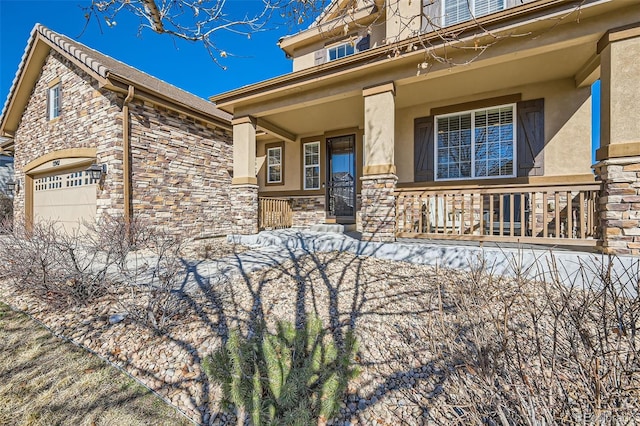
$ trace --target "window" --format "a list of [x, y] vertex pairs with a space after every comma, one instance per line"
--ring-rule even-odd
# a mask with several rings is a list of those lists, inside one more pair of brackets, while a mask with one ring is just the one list
[[303, 154], [304, 156], [303, 160], [304, 170], [304, 190], [320, 189], [320, 142], [312, 142], [310, 143], [305, 143], [303, 149], [304, 149]]
[[486, 15], [505, 9], [505, 0], [444, 0], [444, 14], [443, 19], [444, 25], [451, 25], [470, 20], [474, 17], [480, 17]]
[[355, 54], [355, 46], [351, 41], [346, 43], [340, 44], [336, 46], [331, 47], [327, 49], [328, 56], [328, 60], [331, 61]]
[[436, 116], [436, 145], [435, 149], [436, 179], [440, 180], [453, 179], [497, 177], [515, 177], [514, 165], [515, 157], [515, 139], [514, 116], [515, 105], [506, 105], [498, 107], [440, 116]]
[[47, 97], [47, 103], [48, 119], [51, 120], [60, 116], [61, 112], [61, 91], [60, 82], [48, 88]]
[[267, 148], [267, 183], [282, 183], [282, 146], [275, 146], [277, 147]]

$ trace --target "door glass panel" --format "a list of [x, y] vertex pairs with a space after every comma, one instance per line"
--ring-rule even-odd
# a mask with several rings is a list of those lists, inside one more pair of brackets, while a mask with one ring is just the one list
[[355, 160], [354, 135], [332, 138], [327, 140], [329, 173], [327, 177], [328, 183], [328, 199], [329, 215], [337, 217], [351, 218], [355, 218]]

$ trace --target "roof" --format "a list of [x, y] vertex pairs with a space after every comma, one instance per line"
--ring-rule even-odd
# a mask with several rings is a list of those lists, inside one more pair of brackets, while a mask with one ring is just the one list
[[288, 55], [293, 55], [295, 50], [323, 39], [343, 33], [345, 23], [350, 31], [357, 28], [363, 28], [384, 16], [385, 9], [383, 0], [332, 0], [308, 28], [293, 34], [281, 37], [278, 42], [279, 47]]
[[[209, 119], [222, 127], [230, 128], [231, 116], [206, 100], [141, 71], [102, 53], [92, 49], [79, 42], [57, 33], [40, 24], [36, 24], [31, 32], [30, 37], [0, 116], [0, 136], [10, 134], [17, 126], [16, 117], [21, 115], [27, 102], [17, 102], [16, 96], [26, 88], [30, 94], [40, 70], [50, 50], [55, 49], [102, 83], [104, 87], [114, 90], [131, 85], [138, 89], [162, 99], [167, 102]], [[37, 73], [29, 72], [31, 68], [38, 68]]]

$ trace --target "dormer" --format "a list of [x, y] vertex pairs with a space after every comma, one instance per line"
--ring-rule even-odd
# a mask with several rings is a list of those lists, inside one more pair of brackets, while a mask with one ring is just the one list
[[537, 0], [386, 0], [333, 0], [310, 27], [298, 33], [280, 39], [279, 44], [287, 56], [293, 59], [293, 72], [330, 62], [344, 60], [363, 51], [385, 45], [391, 45], [409, 38], [467, 24], [478, 18], [493, 14], [498, 14], [507, 9]]
[[386, 34], [385, 8], [383, 0], [334, 0], [324, 11], [309, 28], [294, 35], [283, 37], [278, 44], [288, 57], [293, 58], [293, 72], [329, 62], [339, 60], [380, 45], [385, 42]]

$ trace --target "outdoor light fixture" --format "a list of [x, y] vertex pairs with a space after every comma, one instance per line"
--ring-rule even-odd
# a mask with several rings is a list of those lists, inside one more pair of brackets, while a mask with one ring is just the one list
[[100, 165], [95, 163], [85, 170], [89, 173], [91, 180], [98, 183], [100, 189], [102, 190], [104, 186], [104, 178], [107, 172], [107, 165], [105, 164]]

